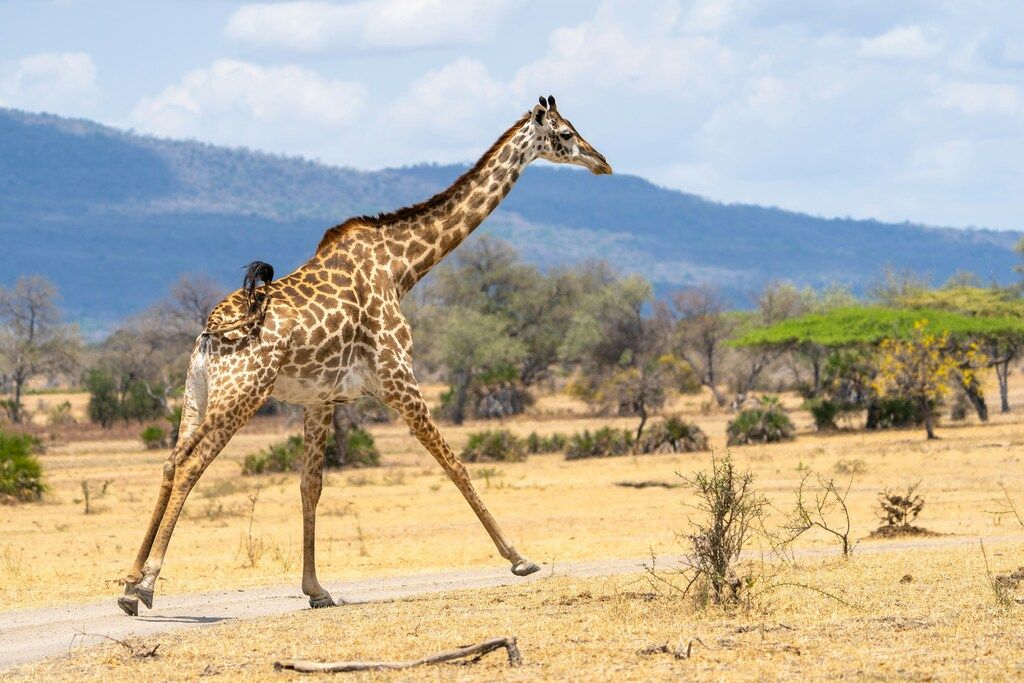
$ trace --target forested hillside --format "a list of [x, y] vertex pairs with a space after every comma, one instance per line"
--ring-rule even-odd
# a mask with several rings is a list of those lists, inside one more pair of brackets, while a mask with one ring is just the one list
[[[423, 199], [450, 183], [464, 167], [430, 165], [371, 172], [325, 166], [309, 161], [202, 144], [142, 137], [84, 121], [0, 109], [0, 283], [10, 283], [20, 274], [41, 273], [59, 285], [69, 317], [98, 327], [151, 304], [181, 272], [203, 271], [230, 285], [240, 281], [240, 267], [254, 259], [269, 260], [281, 274], [308, 258], [324, 229], [351, 215], [391, 209]], [[641, 272], [661, 289], [705, 280], [720, 285], [739, 305], [766, 280], [779, 279], [819, 286], [839, 281], [861, 291], [887, 267], [916, 270], [940, 281], [959, 270], [972, 270], [984, 280], [1012, 280], [1016, 233], [933, 228], [917, 225], [820, 218], [771, 208], [723, 204], [656, 186], [635, 176], [594, 177], [584, 172], [538, 164], [528, 170], [510, 196], [481, 229], [508, 240], [529, 260], [544, 266], [603, 258], [624, 271]]]

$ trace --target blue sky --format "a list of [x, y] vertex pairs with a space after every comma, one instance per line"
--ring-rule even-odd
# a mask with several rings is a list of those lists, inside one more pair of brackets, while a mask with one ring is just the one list
[[88, 118], [142, 132], [294, 154], [358, 168], [472, 160], [540, 94], [556, 94], [560, 108], [620, 171], [639, 174], [661, 184], [728, 202], [751, 202], [815, 213], [948, 225], [1024, 229], [1024, 2], [738, 0], [559, 2], [528, 0], [377, 0], [275, 3], [36, 0], [0, 2], [0, 105]]

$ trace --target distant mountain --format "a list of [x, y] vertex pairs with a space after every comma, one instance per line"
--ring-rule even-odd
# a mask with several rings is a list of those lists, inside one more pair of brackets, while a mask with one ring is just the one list
[[[329, 166], [300, 159], [136, 135], [86, 121], [0, 109], [0, 283], [8, 284], [21, 274], [38, 272], [58, 283], [68, 315], [89, 326], [102, 327], [157, 300], [182, 272], [204, 271], [231, 286], [240, 282], [240, 266], [256, 258], [272, 262], [280, 274], [308, 259], [324, 229], [352, 215], [383, 211], [422, 200], [452, 182], [465, 167], [428, 165], [371, 172]], [[1011, 249], [1020, 233], [942, 228], [847, 219], [825, 219], [773, 208], [713, 202], [697, 196], [662, 188], [633, 175], [598, 177], [576, 170], [537, 164], [526, 171], [508, 198], [480, 230], [509, 240], [528, 259], [542, 266], [604, 258], [624, 271], [644, 273], [661, 290], [694, 282], [715, 282], [741, 305], [765, 280], [780, 279], [817, 286], [840, 282], [861, 290], [887, 266], [926, 273], [939, 282], [959, 270], [970, 270], [986, 280], [1009, 281], [1016, 258]]]

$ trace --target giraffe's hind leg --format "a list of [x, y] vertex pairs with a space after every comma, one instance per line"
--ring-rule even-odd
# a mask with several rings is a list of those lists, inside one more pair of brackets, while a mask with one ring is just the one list
[[147, 607], [151, 607], [153, 593], [139, 590], [138, 585], [142, 577], [144, 564], [148, 558], [156, 534], [165, 512], [173, 484], [177, 460], [188, 457], [204, 435], [199, 430], [206, 400], [205, 372], [194, 357], [188, 375], [182, 407], [182, 416], [176, 445], [163, 465], [162, 480], [155, 507], [150, 519], [148, 527], [131, 569], [126, 577], [124, 594], [118, 601], [119, 607], [129, 615], [137, 615], [140, 598]]
[[330, 594], [322, 587], [317, 578], [315, 558], [315, 532], [316, 510], [322, 489], [322, 473], [324, 462], [326, 441], [333, 415], [333, 405], [306, 407], [304, 417], [304, 456], [300, 486], [301, 490], [303, 521], [303, 561], [302, 592], [308, 596], [311, 607], [317, 608], [334, 606], [335, 602]]
[[236, 382], [216, 393], [211, 392], [208, 409], [202, 423], [188, 439], [186, 445], [195, 442], [190, 450], [176, 449], [169, 482], [166, 468], [164, 484], [157, 504], [165, 507], [155, 530], [148, 531], [144, 545], [151, 545], [142, 569], [141, 580], [131, 582], [132, 591], [118, 600], [119, 606], [130, 615], [137, 615], [139, 599], [148, 607], [152, 606], [154, 589], [173, 530], [188, 495], [204, 471], [220, 452], [234, 433], [250, 419], [272, 390], [272, 382], [260, 383], [253, 378]]

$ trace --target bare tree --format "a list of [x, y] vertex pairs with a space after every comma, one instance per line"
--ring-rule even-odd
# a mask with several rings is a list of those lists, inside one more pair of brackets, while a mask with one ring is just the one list
[[711, 390], [718, 405], [725, 406], [726, 398], [719, 388], [721, 366], [727, 351], [726, 342], [736, 329], [736, 320], [727, 314], [728, 306], [718, 290], [707, 284], [678, 291], [671, 297], [672, 311], [676, 317], [676, 351], [692, 368], [701, 384]]
[[15, 423], [23, 420], [22, 396], [25, 384], [32, 378], [39, 375], [50, 375], [72, 371], [76, 363], [79, 346], [77, 331], [64, 323], [56, 302], [58, 296], [55, 286], [43, 277], [36, 275], [20, 277], [10, 290], [0, 287], [0, 387], [10, 387], [14, 398], [4, 403], [10, 418]]
[[221, 285], [205, 274], [186, 273], [182, 275], [172, 286], [169, 296], [157, 306], [157, 310], [166, 318], [166, 322], [173, 324], [179, 330], [192, 336], [199, 333], [204, 327], [211, 311], [224, 298], [225, 290]]

